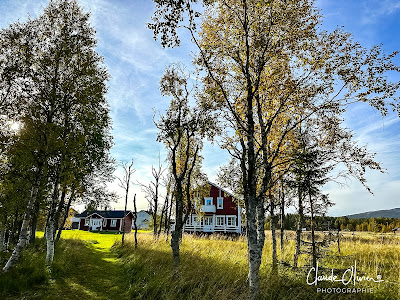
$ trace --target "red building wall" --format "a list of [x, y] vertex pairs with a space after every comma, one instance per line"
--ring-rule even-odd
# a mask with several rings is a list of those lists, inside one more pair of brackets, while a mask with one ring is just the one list
[[221, 197], [223, 197], [224, 198], [223, 203], [223, 209], [218, 209], [217, 200], [219, 196], [219, 189], [213, 185], [209, 185], [211, 186], [210, 191], [210, 196], [208, 197], [213, 197], [213, 205], [215, 205], [216, 209], [216, 215], [237, 215], [238, 211], [237, 208], [237, 204], [233, 201], [231, 196], [227, 194], [226, 195], [222, 189], [221, 192]]
[[[121, 229], [122, 232], [122, 227], [119, 226], [121, 226], [122, 219], [116, 219], [116, 226], [111, 226], [111, 220], [113, 219], [105, 219], [106, 221], [106, 225], [104, 225], [104, 219], [102, 225], [102, 230], [105, 231], [118, 231]], [[125, 223], [125, 232], [127, 233], [131, 232], [132, 226], [132, 221], [133, 217], [130, 213], [129, 215], [124, 218], [126, 218]], [[85, 226], [85, 219], [81, 217], [80, 222], [80, 230], [84, 230], [87, 231], [89, 230], [89, 226]], [[97, 216], [96, 216], [92, 216], [92, 218], [101, 218]]]
[[111, 220], [113, 219], [106, 219], [107, 221], [106, 220], [106, 225], [105, 227], [103, 222], [103, 231], [110, 230], [115, 231], [119, 231], [120, 225], [120, 219], [117, 219], [116, 226], [111, 226]]
[[129, 214], [129, 215], [125, 217], [125, 233], [127, 233], [131, 232], [132, 228], [132, 222], [133, 218], [132, 215]]
[[89, 226], [85, 226], [84, 223], [85, 225], [85, 219], [80, 219], [80, 230], [84, 230], [87, 231], [89, 230]]

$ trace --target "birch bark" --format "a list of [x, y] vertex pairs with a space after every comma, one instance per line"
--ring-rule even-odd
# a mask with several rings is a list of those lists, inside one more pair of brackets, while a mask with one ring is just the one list
[[31, 219], [32, 215], [33, 205], [35, 202], [38, 195], [39, 188], [39, 184], [40, 180], [37, 180], [36, 183], [32, 189], [31, 196], [27, 206], [26, 212], [25, 212], [20, 232], [18, 241], [9, 259], [6, 264], [3, 268], [3, 272], [7, 272], [14, 267], [20, 257], [22, 251], [28, 241], [28, 229]]

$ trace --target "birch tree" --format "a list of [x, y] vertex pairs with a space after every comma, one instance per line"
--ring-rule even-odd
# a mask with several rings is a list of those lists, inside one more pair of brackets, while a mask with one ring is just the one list
[[[149, 205], [149, 209], [151, 213], [153, 221], [153, 233], [154, 237], [158, 237], [158, 228], [157, 224], [158, 212], [161, 196], [160, 192], [160, 188], [162, 185], [163, 174], [166, 169], [162, 167], [160, 160], [160, 156], [157, 170], [153, 165], [152, 168], [152, 175], [154, 180], [150, 181], [148, 185], [138, 182], [139, 185], [144, 193]], [[160, 221], [162, 223], [162, 217]]]
[[[109, 110], [104, 96], [107, 90], [106, 83], [108, 75], [102, 63], [102, 59], [95, 51], [96, 41], [93, 28], [89, 25], [89, 14], [83, 13], [76, 1], [59, 0], [51, 1], [42, 14], [36, 19], [21, 23], [14, 24], [1, 32], [2, 57], [5, 61], [1, 65], [2, 102], [7, 108], [14, 107], [14, 114], [12, 109], [8, 109], [9, 118], [15, 118], [15, 111], [19, 113], [18, 119], [24, 126], [15, 153], [19, 155], [25, 154], [23, 165], [32, 179], [30, 194], [25, 211], [19, 240], [15, 250], [3, 270], [7, 271], [15, 264], [27, 239], [27, 230], [36, 209], [43, 203], [47, 204], [49, 220], [46, 232], [48, 242], [46, 264], [51, 265], [54, 255], [54, 239], [57, 219], [64, 203], [67, 188], [71, 177], [77, 176], [79, 172], [89, 175], [104, 159], [111, 146]], [[71, 165], [83, 166], [82, 160], [85, 165], [84, 169], [75, 168], [73, 174], [68, 170]], [[13, 58], [13, 53], [19, 53], [18, 59]]]
[[122, 239], [121, 244], [122, 242], [122, 246], [124, 246], [125, 228], [125, 219], [126, 215], [128, 198], [129, 194], [129, 191], [131, 183], [131, 178], [132, 174], [136, 171], [133, 167], [133, 159], [132, 159], [130, 164], [125, 163], [121, 163], [123, 170], [123, 176], [120, 178], [118, 178], [119, 182], [119, 186], [124, 190], [125, 194], [125, 200], [124, 217], [122, 227], [123, 225]]
[[137, 239], [137, 233], [138, 229], [137, 224], [137, 213], [136, 198], [136, 194], [135, 194], [133, 199], [134, 209], [134, 220], [133, 218], [134, 224], [134, 237], [135, 245], [135, 249], [137, 249], [138, 242]]
[[[270, 186], [271, 174], [280, 165], [279, 158], [288, 136], [298, 125], [312, 116], [317, 116], [324, 124], [320, 129], [331, 133], [332, 139], [340, 126], [329, 126], [341, 123], [341, 115], [348, 105], [355, 102], [367, 102], [385, 115], [391, 104], [397, 110], [399, 82], [390, 82], [384, 75], [386, 71], [400, 71], [391, 61], [397, 53], [386, 55], [378, 45], [368, 50], [352, 40], [351, 35], [339, 28], [330, 33], [318, 31], [320, 16], [311, 1], [211, 1], [203, 2], [207, 7], [199, 33], [196, 21], [195, 1], [157, 1], [156, 10], [153, 17], [153, 23], [148, 25], [164, 46], [175, 46], [180, 44], [176, 28], [183, 27], [189, 30], [193, 41], [199, 48], [197, 63], [203, 75], [204, 91], [209, 97], [208, 106], [221, 111], [235, 133], [228, 140], [224, 147], [240, 162], [246, 217], [249, 263], [249, 276], [250, 298], [257, 299], [259, 289], [259, 271], [265, 238], [264, 227], [266, 193]], [[187, 23], [180, 23], [187, 14]]]
[[189, 105], [190, 93], [188, 82], [189, 77], [184, 72], [180, 66], [170, 66], [166, 71], [160, 82], [161, 95], [172, 97], [169, 108], [165, 114], [160, 116], [160, 120], [155, 124], [160, 131], [158, 135], [157, 140], [164, 143], [169, 153], [168, 158], [170, 162], [172, 175], [174, 184], [175, 214], [175, 230], [172, 232], [171, 245], [173, 255], [174, 265], [177, 271], [180, 264], [180, 253], [179, 244], [182, 238], [185, 200], [186, 200], [186, 206], [190, 208], [190, 198], [187, 198], [188, 193], [187, 188], [190, 184], [195, 167], [201, 159], [200, 154], [202, 147], [202, 139], [205, 135], [207, 124], [211, 127], [212, 121], [208, 114], [197, 107], [192, 109]]

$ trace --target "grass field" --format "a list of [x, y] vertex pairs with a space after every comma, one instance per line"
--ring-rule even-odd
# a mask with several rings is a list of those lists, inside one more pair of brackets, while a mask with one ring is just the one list
[[[165, 237], [154, 240], [151, 233], [139, 232], [139, 249], [133, 249], [133, 234], [127, 236], [125, 248], [120, 246], [121, 235], [92, 233], [80, 231], [64, 231], [60, 242], [57, 246], [54, 264], [52, 273], [48, 273], [44, 267], [45, 243], [44, 239], [38, 239], [36, 245], [28, 247], [17, 267], [8, 274], [0, 275], [0, 299], [247, 299], [247, 257], [246, 242], [244, 238], [232, 239], [217, 236], [205, 237], [184, 236], [181, 248], [181, 264], [180, 277], [173, 272], [170, 246]], [[271, 251], [269, 231], [267, 237], [261, 269], [261, 299], [400, 299], [400, 238], [391, 234], [382, 235], [368, 233], [346, 234], [342, 237], [340, 255], [337, 251], [336, 245], [332, 244], [325, 258], [320, 261], [320, 274], [330, 274], [330, 268], [334, 268], [337, 275], [342, 274], [356, 262], [358, 276], [382, 277], [382, 283], [362, 282], [345, 286], [340, 282], [319, 282], [317, 286], [307, 284], [306, 279], [309, 269], [307, 256], [303, 255], [300, 261], [303, 267], [296, 269], [280, 264], [278, 274], [271, 272], [270, 263]], [[317, 288], [333, 288], [373, 288], [373, 293], [325, 293], [317, 292]], [[291, 262], [294, 247], [293, 233], [289, 233], [285, 252], [277, 254], [281, 261]]]

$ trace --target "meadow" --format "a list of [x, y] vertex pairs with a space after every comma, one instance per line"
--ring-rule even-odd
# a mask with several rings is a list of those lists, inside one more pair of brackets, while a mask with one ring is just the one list
[[[56, 254], [52, 272], [48, 272], [44, 266], [45, 246], [43, 239], [38, 238], [36, 244], [27, 248], [18, 266], [8, 274], [0, 275], [0, 299], [190, 299], [247, 299], [247, 258], [246, 241], [244, 237], [235, 238], [220, 236], [208, 236], [204, 237], [184, 235], [181, 247], [181, 268], [179, 274], [174, 272], [170, 247], [165, 235], [155, 240], [150, 232], [140, 232], [138, 249], [134, 249], [133, 234], [128, 234], [124, 248], [120, 244], [121, 235], [93, 233], [80, 231], [65, 231], [56, 249]], [[291, 261], [294, 249], [294, 232], [287, 232], [286, 246], [283, 253], [277, 252], [280, 262], [278, 272], [271, 271], [271, 234], [267, 231], [267, 237], [260, 274], [261, 278], [261, 299], [400, 299], [400, 238], [394, 234], [352, 233], [344, 233], [341, 239], [339, 255], [336, 243], [332, 244], [319, 262], [319, 275], [330, 275], [332, 267], [338, 278], [356, 263], [358, 277], [369, 276], [377, 279], [380, 274], [382, 282], [362, 281], [345, 285], [341, 282], [322, 281], [315, 285], [307, 285], [307, 275], [310, 269], [308, 255], [302, 255], [300, 268], [294, 269], [287, 264]], [[328, 288], [346, 288], [373, 289], [373, 293], [341, 293], [329, 292]], [[317, 288], [326, 289], [325, 293], [317, 292]]]

